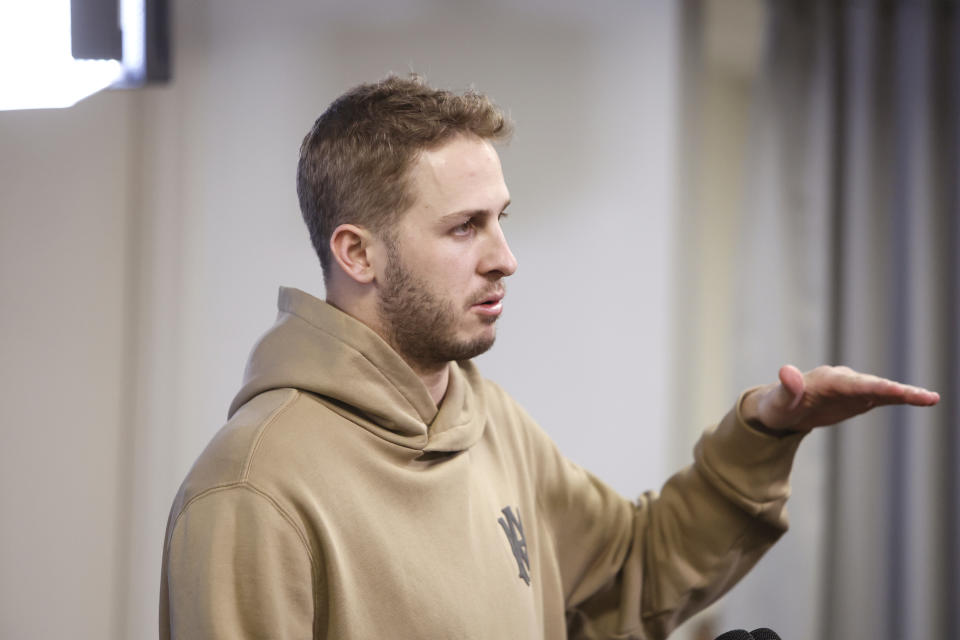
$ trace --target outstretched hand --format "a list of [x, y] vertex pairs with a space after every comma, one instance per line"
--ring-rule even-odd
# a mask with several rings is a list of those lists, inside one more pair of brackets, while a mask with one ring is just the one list
[[844, 366], [821, 366], [805, 373], [790, 364], [779, 369], [779, 381], [753, 390], [743, 400], [741, 409], [744, 419], [751, 423], [758, 423], [767, 429], [806, 432], [818, 426], [832, 425], [865, 412], [877, 406], [900, 404], [919, 406], [932, 406], [940, 400], [938, 393], [871, 375], [860, 373]]

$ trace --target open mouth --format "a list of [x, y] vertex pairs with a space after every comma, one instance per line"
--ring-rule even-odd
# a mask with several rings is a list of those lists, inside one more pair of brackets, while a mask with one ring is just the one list
[[501, 290], [496, 290], [487, 294], [474, 304], [477, 306], [492, 306], [500, 303], [505, 295], [505, 292]]
[[488, 315], [499, 315], [502, 310], [502, 305], [503, 293], [495, 293], [474, 304], [473, 307], [481, 313]]

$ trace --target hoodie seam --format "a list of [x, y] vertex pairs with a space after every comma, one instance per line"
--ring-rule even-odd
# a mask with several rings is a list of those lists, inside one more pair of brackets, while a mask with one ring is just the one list
[[[366, 353], [344, 339], [340, 336], [322, 327], [315, 324], [308, 319], [292, 310], [284, 309], [285, 312], [299, 319], [312, 328], [334, 339], [360, 355], [367, 363], [371, 365], [379, 376], [388, 384], [402, 396], [415, 411], [417, 406], [403, 389], [395, 384], [389, 377], [383, 374], [380, 367], [369, 358]], [[426, 424], [423, 420], [421, 415], [421, 420]]]
[[268, 429], [293, 403], [300, 396], [300, 391], [296, 389], [292, 389], [293, 393], [263, 421], [263, 423], [259, 428], [256, 438], [245, 459], [240, 474], [240, 481], [247, 481], [254, 456], [255, 456]]
[[304, 547], [312, 566], [316, 569], [316, 562], [306, 539], [293, 519], [268, 492], [247, 480], [237, 480], [213, 485], [189, 499], [180, 510], [171, 528], [171, 533], [176, 531], [181, 518], [193, 504], [210, 495], [236, 488], [246, 490], [259, 496], [269, 503], [291, 527]]

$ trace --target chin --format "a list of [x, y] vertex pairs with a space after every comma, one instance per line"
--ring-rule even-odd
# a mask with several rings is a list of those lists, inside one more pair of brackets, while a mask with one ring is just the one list
[[496, 333], [491, 331], [475, 338], [461, 342], [457, 350], [456, 357], [452, 360], [468, 360], [478, 356], [486, 352], [491, 349], [495, 341]]

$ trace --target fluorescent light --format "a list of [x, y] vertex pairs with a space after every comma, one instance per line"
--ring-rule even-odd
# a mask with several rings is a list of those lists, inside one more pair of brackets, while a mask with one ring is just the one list
[[0, 0], [0, 110], [68, 107], [90, 95], [117, 82], [124, 74], [124, 65], [119, 60], [75, 60], [71, 54], [70, 0]]
[[122, 31], [123, 47], [123, 66], [125, 70], [123, 85], [141, 86], [145, 81], [146, 68], [145, 63], [145, 23], [144, 0], [120, 0], [120, 10], [119, 14]]

